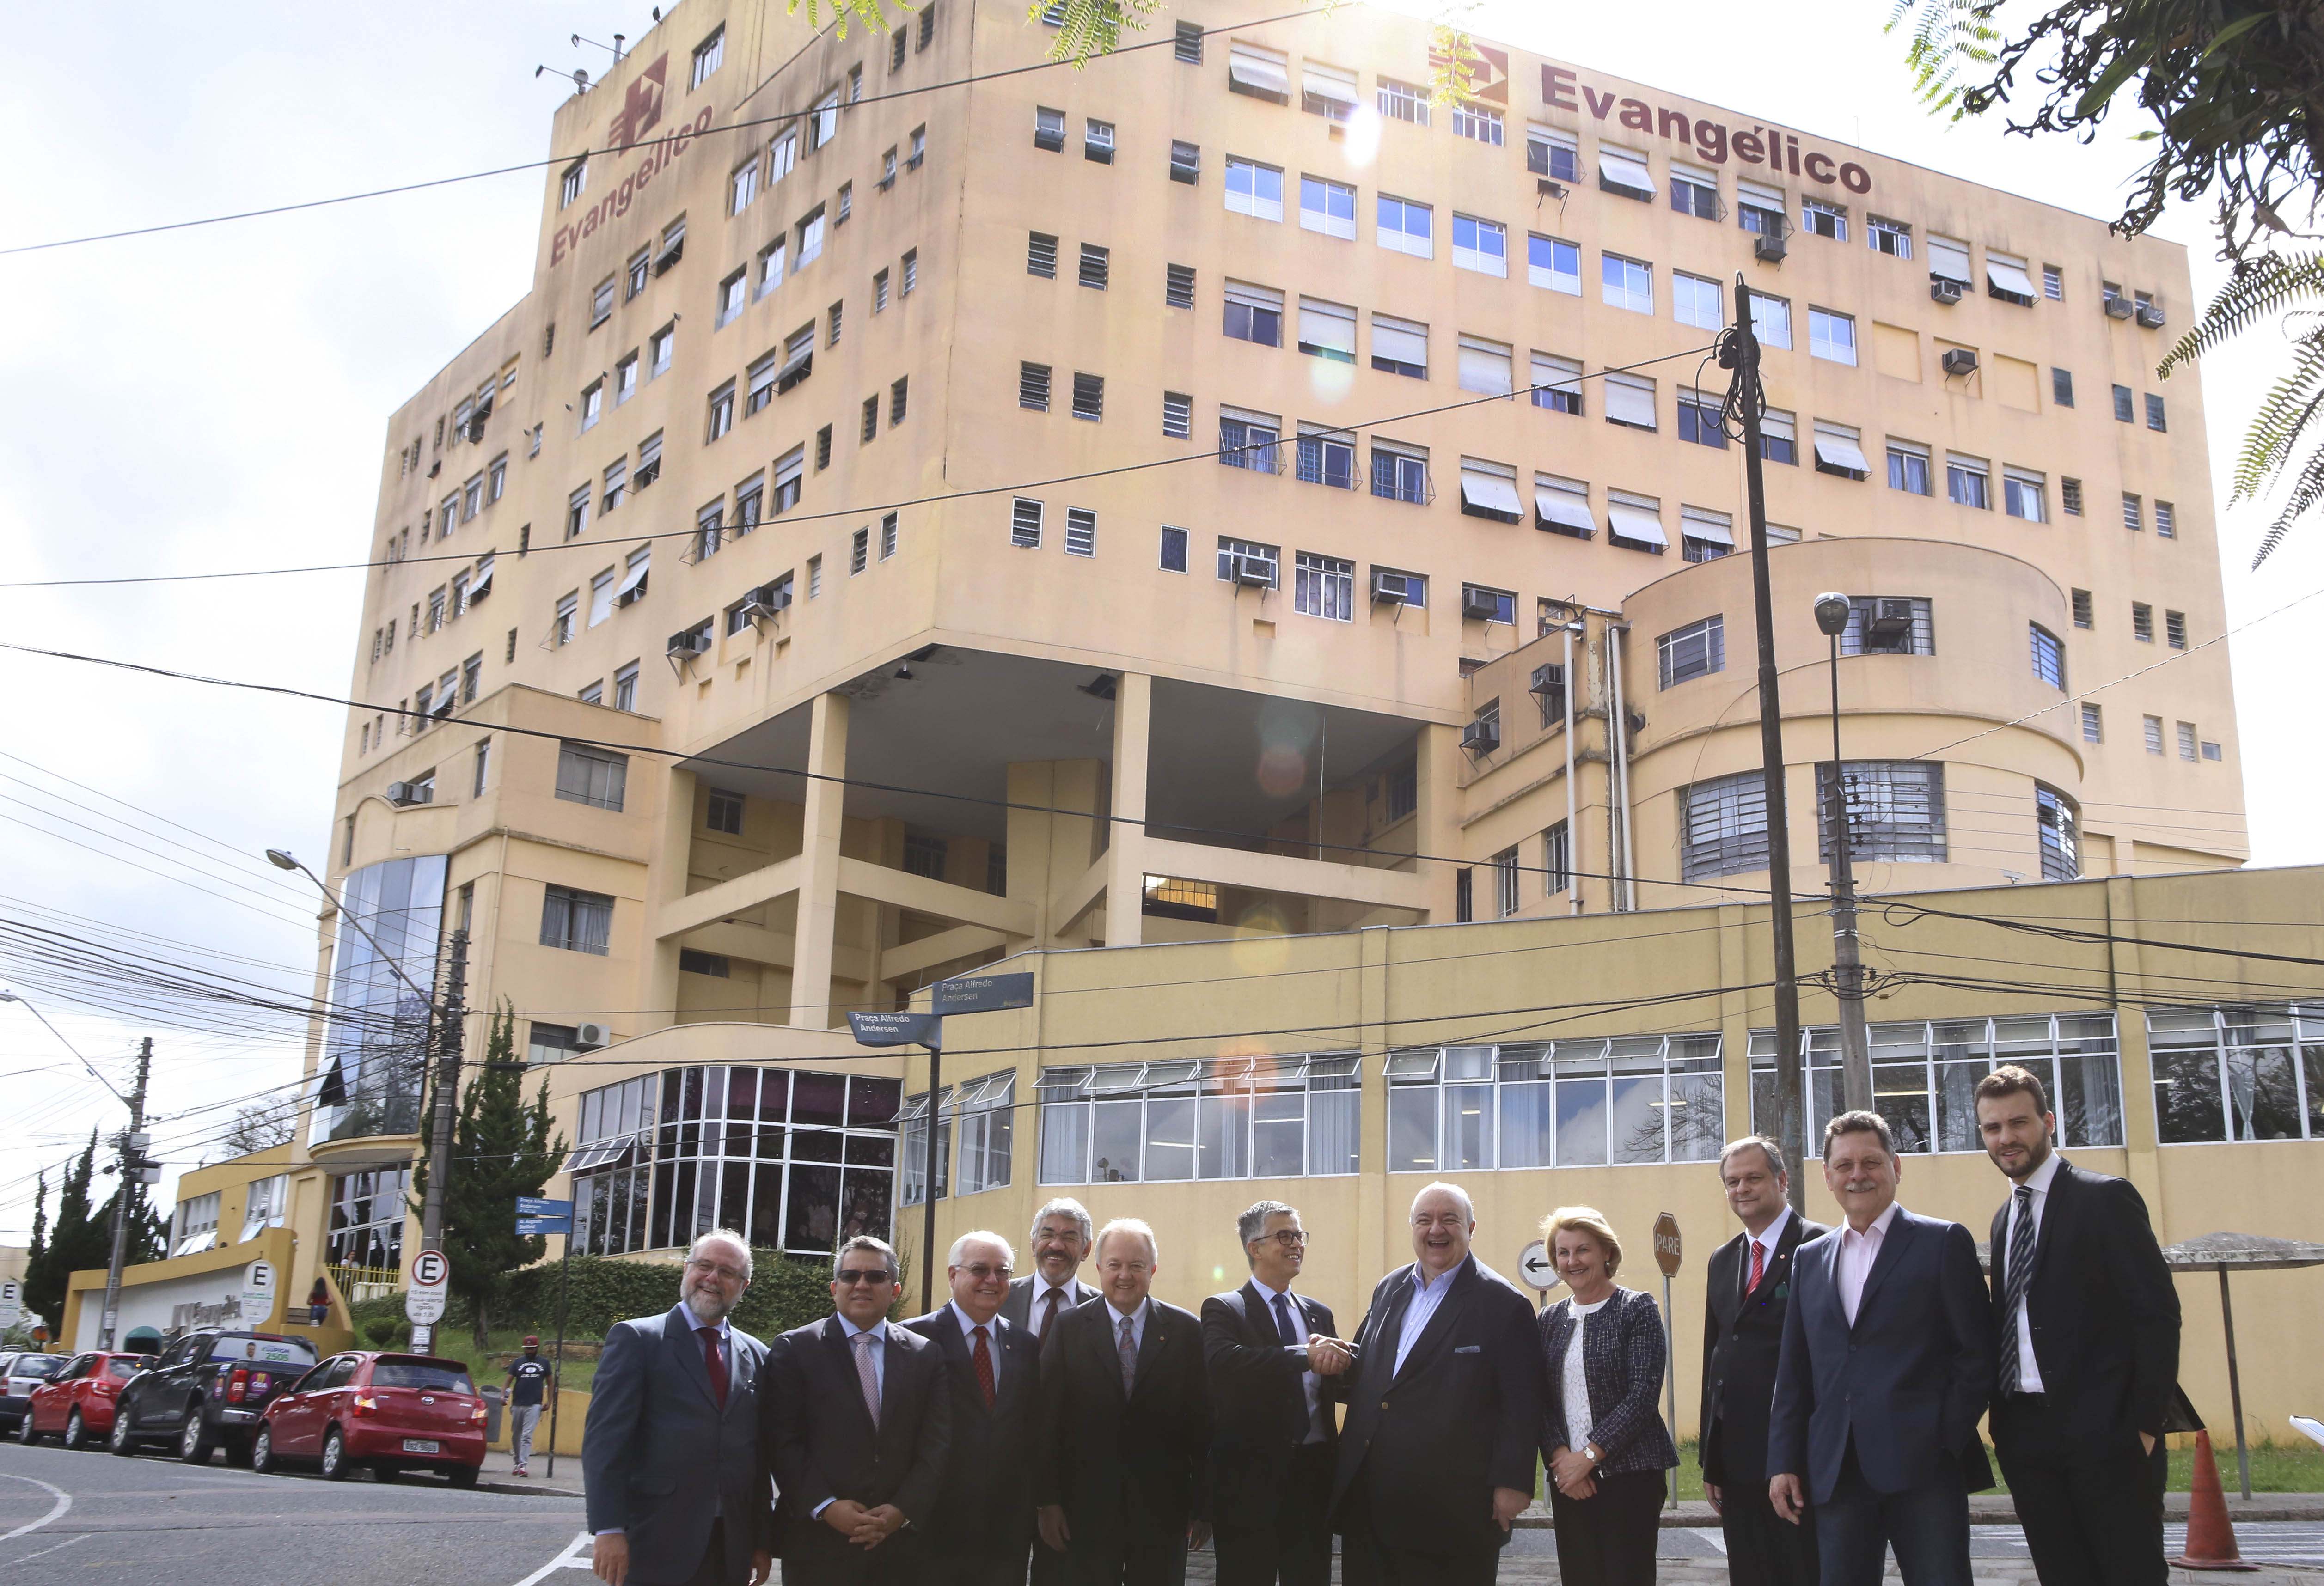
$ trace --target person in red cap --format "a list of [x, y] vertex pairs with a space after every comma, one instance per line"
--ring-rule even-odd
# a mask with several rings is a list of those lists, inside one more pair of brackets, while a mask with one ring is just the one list
[[513, 1475], [528, 1478], [534, 1434], [542, 1411], [551, 1368], [539, 1358], [539, 1337], [529, 1334], [523, 1341], [523, 1354], [508, 1368]]

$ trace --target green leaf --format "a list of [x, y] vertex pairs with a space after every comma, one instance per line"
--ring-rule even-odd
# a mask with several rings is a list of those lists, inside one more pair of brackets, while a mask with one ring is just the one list
[[2218, 52], [2263, 23], [2276, 19], [2273, 11], [2261, 11], [2223, 28], [2212, 40], [2203, 51], [2203, 56], [2207, 58]]
[[2077, 102], [2073, 114], [2078, 117], [2088, 116], [2107, 105], [2122, 85], [2144, 65], [2152, 51], [2140, 50], [2126, 51], [2116, 59], [2102, 76], [2085, 91]]

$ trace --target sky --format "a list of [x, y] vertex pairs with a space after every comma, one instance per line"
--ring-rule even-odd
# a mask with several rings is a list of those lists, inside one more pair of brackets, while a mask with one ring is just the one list
[[[367, 553], [390, 412], [530, 287], [540, 178], [530, 171], [330, 207], [0, 258], [12, 330], [0, 350], [0, 581], [142, 576], [355, 560]], [[110, 10], [103, 69], [19, 72], [11, 86], [31, 157], [14, 162], [0, 248], [288, 203], [540, 160], [574, 67], [601, 72], [613, 32], [646, 33], [648, 7], [599, 0], [458, 5], [420, 0], [389, 9], [254, 4], [227, 14], [144, 3]], [[311, 989], [317, 893], [259, 856], [283, 846], [323, 869], [343, 714], [332, 707], [0, 650], [0, 923], [153, 956], [295, 1000]], [[2128, 117], [2089, 146], [1932, 118], [1912, 97], [1902, 39], [1883, 34], [1889, 0], [1800, 0], [1766, 14], [1674, 0], [1644, 29], [1634, 8], [1486, 0], [1462, 14], [1471, 32], [2107, 218], [2144, 157]], [[62, 1032], [60, 1039], [18, 1003], [0, 1007], [0, 1243], [29, 1238], [33, 1175], [123, 1120], [138, 1038], [154, 1037], [152, 1112], [167, 1206], [178, 1172], [226, 1154], [216, 1139], [236, 1101], [297, 1083], [301, 1024], [281, 1014], [205, 1015], [198, 1030], [77, 1006], [74, 991], [118, 1005], [82, 971], [26, 965], [16, 939], [0, 939], [0, 974]], [[362, 575], [337, 573], [44, 590], [0, 587], [0, 637], [20, 643], [335, 694], [349, 685]], [[2297, 538], [2255, 576], [2246, 566], [2269, 514], [2249, 503], [2220, 515], [2227, 609], [2236, 684], [2255, 864], [2324, 862], [2310, 788], [2324, 775], [2324, 734], [2271, 727], [2316, 719], [2304, 641], [2324, 602], [2259, 620], [2324, 584], [2324, 534]], [[2202, 367], [2216, 495], [2223, 504], [2236, 445], [2283, 350], [2270, 327]], [[86, 18], [68, 6], [12, 14], [19, 60], [90, 61]], [[2182, 206], [2155, 229], [2187, 246], [2199, 293], [2224, 278], [2203, 214]]]

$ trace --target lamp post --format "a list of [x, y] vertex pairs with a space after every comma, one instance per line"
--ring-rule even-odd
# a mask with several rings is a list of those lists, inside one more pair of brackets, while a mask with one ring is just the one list
[[1864, 1011], [1856, 902], [1840, 752], [1838, 672], [1839, 640], [1849, 625], [1853, 607], [1847, 595], [1830, 591], [1816, 597], [1813, 608], [1817, 626], [1829, 640], [1832, 735], [1832, 774], [1827, 816], [1831, 843], [1831, 887], [1833, 899], [1834, 991], [1839, 1006], [1842, 1054], [1842, 1099], [1845, 1111], [1871, 1110], [1875, 1103]]

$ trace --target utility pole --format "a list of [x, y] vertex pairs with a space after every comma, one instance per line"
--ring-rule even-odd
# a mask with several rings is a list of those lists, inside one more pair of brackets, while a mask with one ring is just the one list
[[[438, 1061], [433, 1102], [428, 1176], [422, 1207], [422, 1250], [441, 1250], [446, 1188], [451, 1167], [463, 1046], [468, 935], [465, 929], [452, 933], [444, 997], [434, 1019]], [[417, 1353], [431, 1348], [435, 1323], [415, 1324], [410, 1347]]]
[[1750, 308], [1750, 290], [1738, 272], [1734, 288], [1734, 326], [1719, 362], [1734, 371], [1743, 438], [1751, 551], [1765, 813], [1768, 855], [1770, 926], [1774, 954], [1776, 1092], [1772, 1126], [1789, 1176], [1791, 1205], [1805, 1213], [1803, 1099], [1782, 724], [1774, 637], [1760, 428], [1763, 403], [1758, 348]]
[[134, 1088], [129, 1099], [130, 1122], [127, 1131], [118, 1139], [119, 1183], [115, 1199], [107, 1280], [97, 1348], [109, 1351], [115, 1345], [125, 1253], [131, 1187], [159, 1182], [159, 1166], [149, 1165], [143, 1156], [151, 1142], [143, 1123], [152, 1047], [151, 1037], [142, 1042]]
[[1839, 1006], [1842, 1056], [1842, 1099], [1845, 1111], [1872, 1111], [1875, 1101], [1865, 1019], [1855, 886], [1852, 874], [1852, 838], [1840, 748], [1838, 646], [1851, 614], [1851, 604], [1844, 594], [1828, 593], [1818, 597], [1815, 606], [1816, 622], [1829, 638], [1832, 745], [1832, 775], [1826, 816], [1832, 848], [1830, 883], [1833, 902], [1834, 994]]

